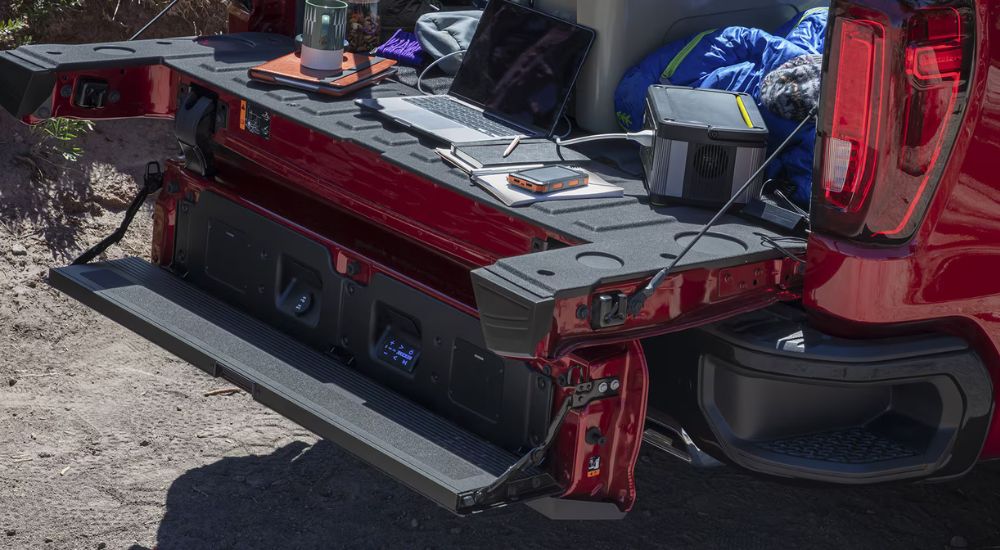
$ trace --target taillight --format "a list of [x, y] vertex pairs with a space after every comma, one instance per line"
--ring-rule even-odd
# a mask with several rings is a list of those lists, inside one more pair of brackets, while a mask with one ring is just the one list
[[936, 186], [960, 121], [971, 64], [970, 19], [957, 7], [907, 8], [899, 2], [900, 13], [889, 15], [848, 2], [839, 2], [832, 8], [827, 60], [825, 64], [817, 168], [813, 196], [812, 215], [814, 228], [861, 241], [891, 243], [909, 239], [919, 223]]
[[840, 49], [834, 85], [835, 90], [830, 135], [825, 141], [824, 156], [830, 160], [825, 163], [821, 182], [826, 199], [831, 205], [854, 213], [863, 205], [872, 184], [876, 162], [875, 153], [878, 142], [879, 116], [883, 92], [884, 46], [884, 27], [875, 21], [844, 20], [837, 25]]

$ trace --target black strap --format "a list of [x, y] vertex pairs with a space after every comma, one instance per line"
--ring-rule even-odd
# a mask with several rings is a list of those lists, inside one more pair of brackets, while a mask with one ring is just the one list
[[112, 245], [118, 243], [124, 236], [138, 211], [149, 195], [156, 191], [163, 185], [163, 175], [159, 163], [154, 161], [147, 163], [143, 187], [129, 205], [122, 221], [118, 228], [110, 235], [78, 256], [71, 264], [79, 265], [88, 263], [102, 253]]

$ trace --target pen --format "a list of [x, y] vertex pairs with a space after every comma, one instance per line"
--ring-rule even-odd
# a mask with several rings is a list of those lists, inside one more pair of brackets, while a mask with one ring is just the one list
[[502, 158], [507, 158], [514, 150], [520, 143], [521, 137], [516, 135], [509, 145], [502, 154]]

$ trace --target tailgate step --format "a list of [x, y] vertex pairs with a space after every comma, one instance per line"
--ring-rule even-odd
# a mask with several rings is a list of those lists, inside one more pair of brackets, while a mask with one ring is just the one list
[[[250, 392], [257, 401], [344, 448], [446, 508], [460, 514], [471, 513], [489, 506], [473, 502], [469, 495], [497, 479], [518, 457], [476, 436], [378, 384], [328, 356], [318, 352], [200, 290], [167, 271], [134, 257], [121, 260], [52, 269], [49, 282], [56, 288], [213, 375], [223, 377]], [[509, 498], [523, 501], [560, 492], [550, 475], [532, 470], [516, 485], [524, 491]]]

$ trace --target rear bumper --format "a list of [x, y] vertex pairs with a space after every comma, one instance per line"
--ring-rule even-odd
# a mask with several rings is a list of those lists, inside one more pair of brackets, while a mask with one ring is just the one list
[[[773, 475], [848, 484], [861, 484], [906, 479], [955, 477], [966, 472], [978, 461], [994, 408], [991, 379], [979, 356], [959, 338], [935, 334], [866, 340], [836, 338], [810, 328], [802, 311], [786, 306], [777, 306], [711, 325], [684, 337], [666, 337], [645, 343], [658, 405], [681, 417], [706, 450], [748, 469]], [[656, 357], [664, 357], [667, 349], [683, 363], [673, 374], [657, 376]], [[685, 396], [667, 397], [672, 390], [656, 391], [667, 387], [692, 389]]]

